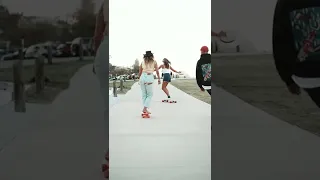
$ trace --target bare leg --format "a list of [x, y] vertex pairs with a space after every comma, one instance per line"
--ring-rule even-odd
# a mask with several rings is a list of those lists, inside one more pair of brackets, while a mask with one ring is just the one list
[[168, 82], [164, 81], [163, 80], [162, 86], [162, 90], [163, 90], [169, 98], [169, 95], [170, 97], [169, 92], [167, 88]]

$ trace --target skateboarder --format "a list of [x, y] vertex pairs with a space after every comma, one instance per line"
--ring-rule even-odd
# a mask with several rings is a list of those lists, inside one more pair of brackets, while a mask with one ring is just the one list
[[159, 66], [159, 69], [162, 69], [163, 78], [162, 89], [164, 91], [168, 98], [168, 99], [172, 98], [170, 96], [169, 90], [168, 92], [167, 86], [171, 81], [172, 73], [171, 71], [178, 73], [181, 73], [177, 71], [171, 67], [171, 63], [168, 59], [164, 58], [163, 60], [163, 64]]
[[206, 46], [204, 46], [200, 48], [201, 56], [197, 63], [196, 68], [196, 77], [197, 83], [201, 91], [207, 91], [211, 96], [211, 54], [207, 53], [209, 52], [209, 48]]
[[320, 50], [319, 46], [320, 34], [320, 1], [303, 0], [278, 0], [275, 9], [273, 23], [273, 54], [276, 68], [280, 76], [292, 94], [298, 95], [301, 93], [300, 88], [304, 89], [317, 106], [320, 107]]
[[149, 113], [148, 109], [150, 106], [150, 102], [152, 98], [153, 94], [153, 88], [154, 76], [153, 74], [155, 70], [158, 78], [158, 84], [161, 84], [159, 71], [157, 63], [154, 59], [153, 53], [150, 51], [146, 51], [146, 54], [144, 54], [144, 60], [141, 64], [139, 68], [139, 80], [141, 88], [142, 96], [143, 108], [142, 113], [145, 114], [150, 114], [150, 111]]
[[109, 88], [109, 81], [108, 76], [109, 72], [108, 68], [109, 50], [109, 42], [108, 31], [109, 27], [108, 24], [109, 4], [109, 0], [104, 0], [102, 5], [97, 16], [96, 23], [94, 38], [95, 46], [95, 54], [96, 54], [94, 62], [93, 71], [96, 74], [100, 84], [100, 88], [104, 102], [104, 126], [105, 136], [104, 141], [105, 141], [104, 145], [105, 149], [104, 161], [102, 165], [102, 169], [105, 178], [109, 179], [109, 155], [108, 151], [109, 147], [109, 116], [108, 114], [109, 102], [108, 98], [109, 94], [107, 93]]

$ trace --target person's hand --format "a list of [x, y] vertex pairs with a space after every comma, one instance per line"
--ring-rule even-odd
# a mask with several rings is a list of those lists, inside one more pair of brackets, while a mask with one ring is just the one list
[[200, 88], [202, 92], [203, 91], [204, 93], [205, 89], [204, 88]]
[[181, 71], [176, 72], [179, 73], [181, 73]]
[[287, 86], [287, 87], [290, 93], [294, 94], [295, 95], [300, 95], [301, 93], [301, 88], [295, 83], [293, 83]]
[[158, 84], [161, 84], [161, 82], [159, 78], [158, 80]]

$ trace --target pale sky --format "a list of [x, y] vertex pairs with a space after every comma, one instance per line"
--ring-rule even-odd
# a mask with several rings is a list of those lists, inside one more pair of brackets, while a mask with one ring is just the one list
[[211, 9], [212, 13], [212, 29], [216, 31], [223, 29], [231, 30], [232, 31], [236, 31], [255, 45], [258, 50], [263, 50], [267, 49], [270, 50], [272, 46], [272, 25], [275, 3], [276, 5], [276, 0], [215, 0], [213, 5]]
[[132, 66], [136, 58], [142, 61], [143, 54], [150, 49], [154, 54], [156, 61], [160, 64], [163, 58], [168, 58], [171, 62], [173, 68], [179, 71], [185, 71], [191, 76], [195, 76], [195, 69], [197, 61], [200, 56], [200, 48], [204, 45], [210, 47], [211, 41], [211, 0], [199, 0], [197, 1], [191, 0], [117, 0], [110, 0], [110, 47], [111, 63], [116, 65], [125, 66]]

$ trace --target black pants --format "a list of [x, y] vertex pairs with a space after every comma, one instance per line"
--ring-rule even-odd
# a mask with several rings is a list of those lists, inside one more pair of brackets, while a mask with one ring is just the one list
[[320, 108], [320, 88], [314, 88], [310, 89], [305, 89], [305, 90], [316, 105]]
[[207, 91], [211, 97], [211, 89], [207, 90]]

